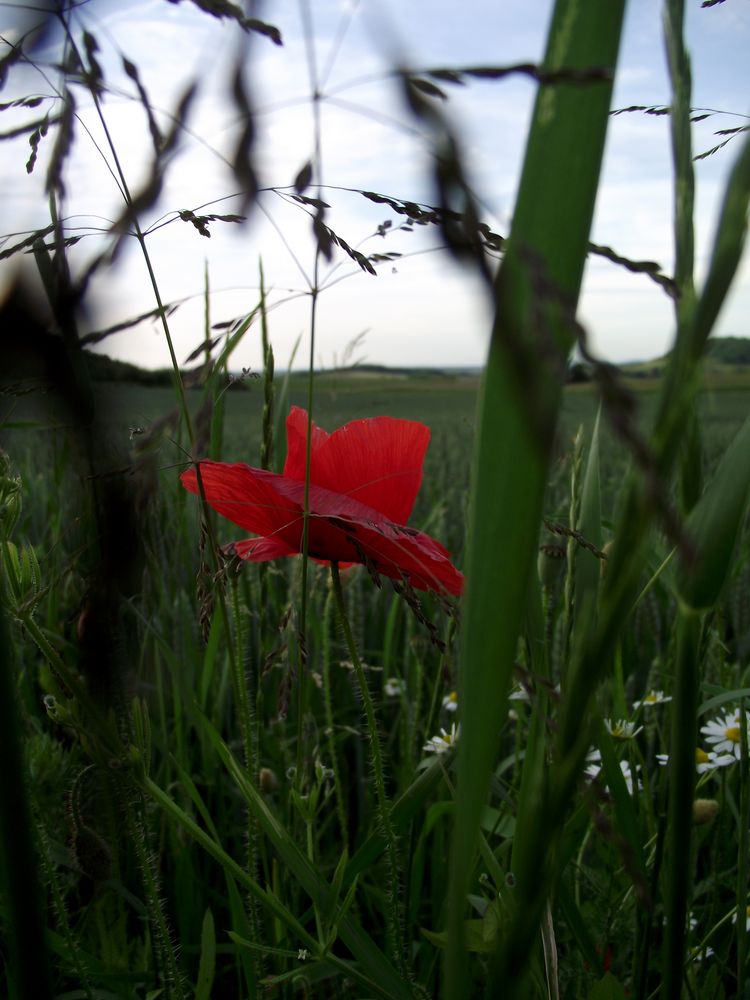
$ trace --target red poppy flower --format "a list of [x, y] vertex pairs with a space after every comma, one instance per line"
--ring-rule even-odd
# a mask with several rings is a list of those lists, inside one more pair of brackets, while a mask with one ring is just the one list
[[[431, 537], [405, 525], [422, 481], [422, 465], [431, 432], [421, 423], [387, 417], [352, 421], [330, 434], [312, 424], [309, 500], [308, 555], [319, 561], [363, 564], [376, 573], [408, 581], [414, 588], [458, 595], [463, 589], [463, 576], [451, 563], [448, 551]], [[294, 406], [287, 419], [287, 457], [282, 475], [239, 463], [198, 462], [207, 503], [225, 518], [258, 536], [234, 543], [234, 552], [243, 559], [258, 562], [301, 553], [302, 547], [307, 425], [307, 413]], [[195, 468], [180, 475], [184, 487], [195, 494], [199, 493]]]

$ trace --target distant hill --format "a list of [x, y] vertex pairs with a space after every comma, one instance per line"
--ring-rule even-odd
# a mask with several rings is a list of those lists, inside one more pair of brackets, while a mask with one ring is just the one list
[[85, 351], [86, 363], [91, 377], [94, 381], [107, 382], [129, 382], [153, 386], [162, 386], [169, 387], [172, 383], [172, 375], [169, 369], [148, 370], [135, 365], [110, 358], [106, 355]]
[[[479, 369], [403, 367], [392, 367], [375, 364], [360, 364], [349, 368], [325, 369], [316, 373], [326, 379], [391, 378], [454, 379], [479, 373]], [[97, 382], [128, 382], [151, 386], [171, 387], [172, 383], [172, 369], [147, 370], [133, 364], [112, 359], [105, 355], [85, 352], [91, 377]], [[730, 337], [710, 338], [706, 352], [706, 368], [709, 373], [723, 374], [750, 366], [750, 338]], [[619, 365], [623, 375], [632, 378], [650, 378], [659, 376], [668, 362], [669, 355], [650, 360]], [[584, 364], [573, 364], [569, 372], [569, 382], [588, 381], [591, 375]], [[306, 378], [306, 372], [293, 372], [293, 378]], [[238, 380], [232, 387], [243, 388], [242, 380]], [[183, 375], [190, 376], [190, 371], [183, 371]], [[194, 384], [199, 380], [186, 379]]]
[[707, 356], [726, 364], [737, 365], [750, 365], [750, 338], [731, 337], [715, 338], [708, 341]]
[[[742, 370], [746, 366], [750, 367], [750, 338], [729, 336], [718, 338], [710, 338], [705, 353], [705, 368], [708, 373], [724, 374], [730, 371]], [[659, 358], [619, 365], [623, 374], [634, 378], [659, 377], [671, 356], [667, 354]]]
[[[94, 381], [107, 382], [131, 382], [146, 385], [168, 387], [172, 385], [172, 369], [146, 370], [136, 365], [116, 360], [104, 355], [86, 351], [85, 355], [90, 374]], [[318, 376], [349, 379], [386, 377], [391, 378], [454, 378], [474, 370], [447, 370], [435, 368], [416, 368], [394, 367], [372, 364], [361, 364], [347, 368], [325, 369], [317, 371]], [[303, 379], [307, 377], [307, 373], [302, 371], [292, 373], [293, 377]], [[183, 370], [183, 376], [190, 373]], [[239, 380], [237, 386], [242, 384]]]

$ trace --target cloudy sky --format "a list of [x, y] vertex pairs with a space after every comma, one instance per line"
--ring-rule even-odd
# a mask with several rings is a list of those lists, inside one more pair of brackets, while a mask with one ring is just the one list
[[[204, 336], [204, 273], [210, 275], [212, 323], [226, 322], [249, 312], [257, 303], [260, 259], [269, 291], [271, 334], [279, 367], [285, 367], [300, 336], [299, 366], [309, 351], [310, 299], [315, 254], [309, 215], [289, 198], [289, 186], [315, 149], [309, 61], [313, 50], [320, 89], [322, 173], [328, 225], [362, 253], [399, 253], [400, 259], [380, 265], [376, 277], [363, 273], [341, 250], [321, 270], [315, 363], [327, 367], [343, 359], [349, 342], [364, 335], [356, 356], [384, 365], [482, 365], [490, 326], [490, 308], [475, 278], [447, 257], [437, 229], [400, 231], [401, 216], [362, 197], [361, 189], [426, 204], [433, 203], [428, 141], [402, 101], [392, 67], [401, 64], [417, 72], [433, 68], [538, 62], [543, 52], [551, 3], [426, 0], [270, 0], [254, 13], [280, 30], [284, 45], [254, 34], [243, 52], [257, 127], [255, 154], [260, 181], [263, 191], [244, 226], [213, 222], [209, 240], [175, 216], [179, 210], [223, 214], [239, 211], [238, 185], [227, 164], [237, 139], [238, 113], [229, 93], [242, 33], [192, 6], [163, 0], [90, 0], [77, 8], [72, 25], [77, 38], [84, 28], [96, 37], [107, 88], [102, 104], [107, 126], [131, 190], [138, 191], [152, 158], [148, 124], [133, 82], [122, 70], [122, 55], [137, 65], [157, 120], [164, 130], [187, 84], [195, 79], [200, 87], [158, 204], [141, 218], [163, 300], [180, 305], [170, 319], [180, 361]], [[635, 112], [612, 117], [592, 240], [631, 258], [658, 261], [668, 273], [672, 265], [670, 154], [667, 118]], [[451, 88], [444, 109], [461, 137], [465, 158], [485, 221], [500, 234], [508, 233], [535, 87], [527, 78], [513, 77]], [[694, 127], [694, 152], [699, 153], [722, 141], [715, 132], [749, 123], [750, 0], [728, 0], [707, 10], [689, 0], [687, 34], [693, 62], [693, 106], [713, 112]], [[651, 358], [668, 349], [673, 332], [672, 304], [652, 281], [594, 258], [586, 269], [580, 315], [595, 351], [612, 361]], [[87, 90], [75, 85], [78, 118], [73, 152], [67, 168], [65, 214], [69, 231], [84, 237], [71, 251], [73, 266], [82, 267], [103, 247], [98, 232], [123, 211], [111, 151]], [[612, 108], [669, 103], [659, 2], [630, 0]], [[42, 141], [35, 172], [27, 174], [28, 137], [3, 141], [0, 165], [0, 229], [13, 238], [50, 222], [42, 185], [54, 136]], [[127, 320], [155, 306], [142, 254], [131, 240], [113, 267], [99, 272], [91, 287], [86, 325], [94, 330]], [[0, 97], [3, 104], [31, 94], [45, 98], [39, 109], [5, 108], [0, 123], [2, 133], [58, 107], [60, 36], [50, 31], [34, 51], [34, 65], [13, 67]], [[696, 264], [699, 282], [705, 269], [723, 187], [741, 138], [697, 163]], [[169, 364], [161, 327], [147, 322], [106, 339], [102, 351], [149, 368]], [[750, 266], [746, 260], [718, 324], [717, 334], [750, 336]], [[260, 367], [259, 333], [252, 327], [234, 358], [234, 366]], [[19, 30], [18, 11], [0, 7], [6, 40]], [[377, 229], [386, 220], [393, 224], [384, 238]]]

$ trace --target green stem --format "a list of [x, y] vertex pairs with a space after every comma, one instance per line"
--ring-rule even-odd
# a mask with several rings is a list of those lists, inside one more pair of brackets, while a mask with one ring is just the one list
[[328, 754], [333, 772], [337, 816], [340, 829], [343, 850], [347, 855], [351, 854], [343, 787], [336, 749], [333, 708], [331, 677], [331, 618], [335, 596], [331, 591], [326, 600], [323, 616], [322, 666], [323, 694], [327, 738]]
[[385, 838], [391, 889], [387, 914], [389, 938], [402, 974], [406, 973], [404, 946], [399, 901], [398, 877], [399, 873], [396, 838], [392, 823], [390, 805], [386, 795], [384, 773], [380, 740], [374, 709], [363, 667], [358, 653], [345, 607], [338, 564], [332, 560], [331, 565], [332, 588], [342, 629], [360, 690], [366, 718], [380, 824]]
[[700, 652], [703, 621], [701, 614], [680, 608], [677, 631], [676, 680], [673, 708], [673, 727], [669, 776], [668, 820], [665, 845], [668, 862], [665, 907], [666, 923], [661, 996], [666, 1000], [680, 1000], [682, 989], [686, 939], [685, 934], [692, 882], [692, 808], [695, 779], [695, 756]]
[[145, 900], [154, 939], [154, 948], [159, 966], [160, 979], [165, 991], [165, 997], [179, 999], [184, 997], [183, 984], [176, 953], [161, 896], [157, 873], [154, 869], [153, 858], [147, 847], [147, 831], [143, 822], [136, 814], [136, 807], [132, 801], [132, 791], [128, 788], [122, 788], [127, 831], [134, 848], [138, 865], [140, 869]]
[[745, 995], [747, 948], [747, 936], [746, 917], [748, 902], [748, 888], [749, 853], [748, 849], [750, 816], [748, 811], [750, 796], [748, 773], [748, 754], [747, 721], [744, 699], [740, 699], [739, 711], [740, 745], [741, 758], [740, 777], [740, 802], [739, 809], [740, 819], [738, 831], [739, 842], [738, 849], [737, 893], [737, 992], [740, 997]]
[[46, 940], [45, 924], [38, 884], [38, 873], [24, 773], [25, 769], [16, 713], [16, 694], [14, 690], [10, 640], [7, 634], [4, 613], [0, 609], [0, 758], [3, 770], [0, 785], [0, 841], [5, 846], [13, 845], [13, 851], [4, 850], [0, 865], [0, 878], [7, 919], [6, 927], [10, 929], [8, 948], [10, 967], [18, 1000], [44, 1000], [53, 996]]

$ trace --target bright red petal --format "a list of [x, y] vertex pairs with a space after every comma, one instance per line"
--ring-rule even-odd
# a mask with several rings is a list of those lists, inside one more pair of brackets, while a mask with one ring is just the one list
[[[463, 576], [452, 564], [447, 550], [431, 537], [414, 529], [391, 523], [378, 512], [353, 499], [317, 486], [311, 486], [309, 492], [310, 511], [309, 552], [314, 559], [364, 564], [381, 574], [397, 579], [406, 577], [415, 588], [458, 595], [463, 591]], [[280, 493], [294, 503], [302, 503], [304, 496], [304, 483], [279, 476], [277, 487]]]
[[289, 547], [285, 542], [272, 538], [252, 538], [233, 543], [232, 547], [236, 555], [243, 560], [255, 562], [261, 562], [298, 554], [298, 549]]
[[[239, 463], [232, 464], [202, 460], [199, 464], [204, 493], [208, 504], [220, 514], [246, 530], [256, 534], [276, 539], [295, 551], [299, 551], [299, 540], [301, 536], [302, 514], [300, 506], [278, 492], [277, 482], [284, 477]], [[193, 467], [183, 473], [180, 478], [186, 489], [199, 495], [196, 472]]]
[[[296, 406], [292, 406], [286, 421], [287, 437], [287, 453], [283, 471], [283, 475], [296, 480], [304, 480], [306, 467], [306, 448], [308, 417], [306, 410]], [[312, 442], [311, 451], [313, 457], [320, 446], [330, 435], [318, 426], [312, 421]]]
[[[347, 496], [377, 511], [396, 524], [404, 524], [410, 516], [422, 479], [422, 466], [430, 435], [429, 428], [417, 422], [387, 417], [378, 417], [349, 422], [329, 435], [313, 425], [310, 483]], [[287, 420], [288, 452], [283, 474], [291, 479], [304, 480], [307, 415], [304, 410], [294, 407]]]

